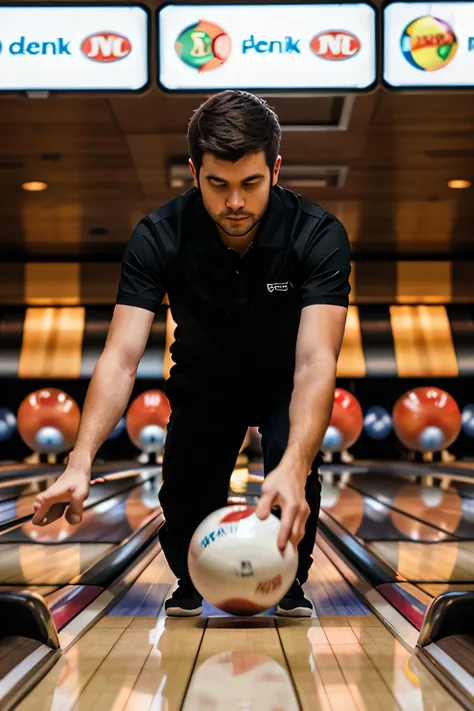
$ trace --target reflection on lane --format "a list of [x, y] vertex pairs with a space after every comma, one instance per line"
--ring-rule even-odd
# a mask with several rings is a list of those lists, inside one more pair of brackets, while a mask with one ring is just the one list
[[[39, 479], [24, 483], [22, 486], [0, 488], [0, 524], [6, 524], [14, 521], [14, 519], [32, 515], [33, 505], [37, 493], [46, 489], [52, 481]], [[160, 478], [160, 469], [155, 467], [146, 469], [135, 469], [107, 474], [107, 479], [103, 481], [92, 482], [92, 486], [85, 506], [89, 507], [106, 498], [130, 489], [135, 485], [139, 485], [145, 482], [157, 482]]]
[[474, 541], [460, 541], [439, 543], [432, 545], [410, 542], [396, 542], [389, 541], [368, 543], [367, 548], [389, 565], [408, 581], [417, 582], [456, 582], [471, 583], [474, 575]]
[[352, 475], [350, 486], [359, 492], [373, 497], [382, 503], [404, 512], [459, 538], [474, 539], [474, 499], [461, 496], [455, 489], [445, 490], [438, 487], [415, 484], [379, 473], [370, 475]]
[[277, 625], [285, 654], [303, 709], [323, 711], [327, 709], [343, 709], [347, 711], [374, 709], [413, 711], [459, 711], [461, 707], [415, 658], [391, 634], [374, 615], [366, 616], [322, 617], [308, 621], [277, 620]]
[[75, 577], [80, 574], [111, 550], [114, 546], [107, 544], [62, 544], [52, 545], [30, 544], [6, 544], [0, 543], [0, 584], [11, 585], [44, 585], [67, 584]]
[[[155, 477], [131, 489], [129, 488], [117, 496], [111, 496], [117, 489], [117, 482], [107, 482], [91, 488], [100, 490], [90, 494], [81, 524], [73, 526], [63, 517], [45, 527], [34, 526], [29, 520], [20, 526], [0, 535], [0, 543], [25, 543], [29, 542], [46, 543], [86, 542], [118, 543], [128, 537], [156, 513], [159, 505], [158, 499], [159, 483]], [[20, 500], [17, 505], [23, 507], [25, 503]], [[93, 504], [94, 498], [99, 503]], [[120, 484], [119, 490], [124, 487]]]
[[211, 656], [198, 667], [193, 674], [182, 711], [199, 711], [204, 708], [219, 711], [271, 711], [298, 711], [299, 707], [290, 676], [286, 668], [270, 657], [257, 651], [241, 650], [233, 650]]
[[452, 540], [452, 536], [447, 533], [391, 508], [381, 501], [363, 494], [351, 487], [345, 486], [339, 482], [335, 484], [323, 476], [322, 481], [321, 504], [322, 508], [350, 533], [363, 541], [382, 540], [410, 540], [432, 542]]
[[[456, 492], [442, 490], [432, 487], [424, 487], [384, 475], [382, 471], [377, 475], [351, 472], [349, 486], [347, 482], [349, 476], [342, 477], [336, 485], [332, 476], [323, 476], [322, 495], [322, 508], [361, 542], [370, 552], [388, 565], [402, 579], [413, 582], [466, 584], [465, 589], [474, 580], [474, 540], [463, 540], [459, 534], [469, 529], [469, 539], [474, 538], [474, 518], [471, 512], [473, 499], [461, 499]], [[457, 539], [450, 535], [448, 529], [456, 533]]]

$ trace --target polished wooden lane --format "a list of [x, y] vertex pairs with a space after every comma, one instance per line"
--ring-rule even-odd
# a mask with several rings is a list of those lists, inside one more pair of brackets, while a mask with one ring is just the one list
[[304, 621], [277, 620], [277, 624], [282, 644], [301, 704], [303, 711], [427, 711], [460, 711], [461, 707], [429, 673], [390, 633], [374, 616], [326, 617]]
[[249, 620], [226, 617], [214, 617], [209, 619], [183, 707], [183, 711], [198, 711], [205, 709], [236, 711], [243, 709], [266, 711], [277, 709], [284, 711], [298, 711], [298, 703], [273, 618], [269, 617], [254, 618]]
[[113, 547], [109, 544], [55, 544], [51, 545], [33, 544], [0, 544], [1, 571], [0, 578], [0, 585], [41, 585], [66, 584], [106, 554]]
[[367, 548], [396, 571], [401, 578], [407, 581], [440, 583], [455, 582], [464, 582], [469, 583], [472, 579], [474, 567], [474, 541], [441, 542], [436, 544], [399, 541], [382, 541], [366, 543]]
[[[175, 620], [166, 619], [162, 606], [164, 598], [174, 581], [163, 555], [159, 554], [151, 563], [116, 608], [96, 625], [67, 652], [56, 666], [18, 707], [22, 711], [42, 711], [48, 709], [67, 711], [72, 709], [128, 711], [154, 708], [179, 709], [186, 689], [184, 681], [190, 677], [205, 626], [205, 619]], [[149, 613], [153, 609], [154, 615], [140, 616], [141, 612]]]
[[380, 711], [459, 711], [460, 707], [417, 660], [390, 633], [355, 594], [321, 550], [316, 546], [307, 590], [316, 605], [313, 618], [306, 620], [278, 619], [271, 615], [245, 619], [222, 615], [207, 605], [205, 616], [187, 619], [169, 619], [164, 615], [163, 603], [175, 582], [162, 553], [156, 557], [116, 607], [73, 646], [53, 669], [18, 707], [20, 711], [197, 711], [204, 709], [215, 711], [272, 711]]
[[[463, 511], [463, 499], [454, 489], [446, 490], [436, 487], [425, 486], [390, 477], [367, 475], [357, 475], [352, 478], [350, 487], [361, 493], [374, 498], [383, 504], [393, 508], [392, 522], [403, 530], [406, 529], [405, 517], [400, 516], [399, 512], [415, 518], [426, 524], [462, 538], [472, 538], [472, 530], [469, 535], [468, 530], [472, 525], [468, 515], [469, 511]], [[466, 519], [464, 530], [459, 528], [463, 521], [463, 514]]]

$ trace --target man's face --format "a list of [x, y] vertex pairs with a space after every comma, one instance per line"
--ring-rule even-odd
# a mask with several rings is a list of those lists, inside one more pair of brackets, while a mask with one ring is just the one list
[[281, 160], [280, 155], [277, 159], [272, 174], [265, 162], [265, 155], [263, 151], [258, 153], [246, 155], [235, 163], [219, 159], [208, 153], [204, 153], [199, 179], [192, 161], [189, 162], [195, 186], [200, 188], [205, 208], [221, 230], [230, 236], [241, 237], [251, 232], [263, 217], [269, 201], [271, 187], [277, 183]]

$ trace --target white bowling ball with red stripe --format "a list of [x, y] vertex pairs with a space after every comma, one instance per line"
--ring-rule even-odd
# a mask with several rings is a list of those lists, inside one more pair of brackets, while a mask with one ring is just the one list
[[272, 607], [284, 596], [294, 581], [297, 571], [298, 555], [289, 541], [283, 554], [279, 550], [276, 543], [281, 521], [272, 514], [265, 520], [258, 519], [252, 506], [236, 505], [222, 508], [212, 513], [198, 526], [191, 540], [188, 556], [189, 573], [196, 588], [207, 601], [219, 609], [234, 615], [246, 616], [258, 614]]

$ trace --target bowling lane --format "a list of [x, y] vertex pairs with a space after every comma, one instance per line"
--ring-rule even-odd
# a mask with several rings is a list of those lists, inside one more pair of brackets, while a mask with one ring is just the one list
[[110, 475], [111, 479], [93, 486], [87, 502], [83, 522], [78, 526], [72, 526], [62, 519], [44, 528], [34, 527], [29, 519], [0, 535], [0, 584], [2, 590], [16, 590], [20, 586], [41, 594], [46, 600], [50, 608], [59, 603], [59, 599], [71, 592], [69, 583], [100, 561], [155, 516], [159, 506], [158, 501], [156, 475], [160, 469], [155, 468], [146, 471], [124, 472]]
[[[56, 477], [62, 473], [65, 468], [65, 464], [57, 464], [53, 465], [49, 464], [33, 465], [19, 462], [17, 463], [10, 463], [0, 466], [0, 486], [11, 485], [15, 479], [27, 479]], [[99, 462], [94, 464], [92, 468], [92, 478], [100, 477], [104, 474], [128, 470], [137, 468], [136, 461], [118, 460], [111, 462]]]
[[429, 673], [381, 624], [370, 612], [361, 607], [342, 613], [340, 585], [348, 585], [325, 555], [316, 547], [310, 581], [324, 583], [328, 598], [318, 617], [308, 620], [279, 620], [272, 617], [236, 618], [222, 615], [185, 619], [166, 619], [162, 602], [170, 593], [175, 581], [161, 552], [150, 564], [123, 599], [73, 646], [39, 684], [18, 706], [19, 711], [33, 711], [51, 709], [86, 711], [150, 711], [157, 709], [192, 711], [207, 709], [218, 711], [259, 710], [302, 711], [369, 711], [373, 709], [417, 711], [458, 711], [461, 707]]
[[0, 585], [10, 586], [14, 585], [35, 587], [40, 586], [48, 586], [66, 585], [113, 549], [113, 544], [69, 544], [64, 543], [56, 545], [24, 544], [6, 544], [0, 544]]
[[[28, 517], [32, 515], [34, 501], [38, 492], [44, 490], [51, 482], [50, 478], [42, 479], [25, 480], [22, 484], [0, 488], [0, 529], [14, 524], [17, 519]], [[105, 482], [93, 482], [89, 496], [85, 504], [86, 509], [97, 503], [152, 479], [160, 473], [160, 468], [146, 468], [132, 469], [105, 474]], [[96, 478], [105, 473], [100, 470], [95, 472]]]
[[347, 531], [363, 541], [405, 541], [409, 542], [414, 540], [428, 542], [448, 541], [455, 540], [449, 533], [404, 513], [397, 511], [371, 495], [367, 495], [359, 491], [355, 487], [345, 485], [333, 479], [330, 473], [326, 472], [322, 478], [321, 508]]
[[[375, 540], [366, 536], [362, 524], [352, 531], [365, 545], [367, 549], [391, 567], [397, 575], [410, 582], [419, 584], [422, 590], [427, 590], [424, 584], [437, 583], [439, 592], [451, 589], [470, 589], [474, 579], [474, 507], [472, 498], [461, 497], [457, 491], [424, 486], [385, 475], [381, 472], [377, 475], [354, 474], [347, 490], [362, 495], [373, 497], [375, 501], [391, 509], [390, 517], [392, 524], [405, 535], [405, 540]], [[446, 532], [459, 540], [434, 536], [422, 538], [419, 534], [420, 528], [427, 526], [434, 531]], [[343, 525], [348, 515], [347, 511], [339, 514], [332, 509], [334, 517]], [[407, 526], [410, 517], [413, 517], [410, 531]], [[328, 514], [332, 510], [324, 507]]]
[[[417, 484], [379, 472], [368, 475], [356, 473], [351, 476], [350, 488], [379, 502], [393, 509], [392, 519], [402, 526], [399, 512], [408, 515], [457, 538], [470, 540], [474, 539], [474, 498], [464, 496], [453, 488], [446, 490], [442, 488]], [[474, 487], [471, 487], [471, 496], [474, 496]]]
[[312, 711], [316, 709], [323, 711], [400, 711], [458, 711], [462, 707], [410, 652], [396, 640], [374, 615], [366, 617], [323, 617], [306, 621], [277, 620], [277, 627], [282, 645], [303, 711]]
[[[413, 540], [431, 542], [456, 540], [450, 533], [402, 512], [394, 512], [392, 508], [372, 495], [367, 495], [343, 483], [343, 479], [335, 478], [330, 470], [326, 465], [322, 478], [321, 508], [333, 518], [348, 532], [365, 541], [376, 541], [389, 540], [409, 542]], [[260, 495], [261, 479], [250, 482], [246, 476], [244, 485], [236, 495], [235, 489], [229, 493], [237, 503], [240, 494], [244, 501], [246, 496], [250, 502]], [[257, 479], [263, 472], [261, 465], [252, 467], [252, 475]]]
[[70, 648], [56, 666], [18, 706], [21, 711], [36, 711], [40, 709], [53, 709], [60, 706], [62, 711], [73, 709], [86, 710], [142, 711], [150, 709], [166, 709], [170, 711], [180, 709], [205, 630], [206, 619], [166, 619], [162, 604], [175, 581], [163, 555], [159, 553], [147, 567], [119, 603], [75, 644]]
[[[72, 526], [63, 518], [45, 527], [34, 526], [29, 519], [0, 535], [0, 545], [7, 542], [37, 543], [88, 542], [108, 542], [117, 543], [133, 533], [145, 519], [156, 511], [158, 504], [157, 486], [154, 477], [148, 477], [144, 480], [140, 477], [133, 476], [93, 485], [87, 501], [82, 522], [79, 526]], [[17, 505], [17, 515], [21, 517], [31, 513], [32, 502], [19, 501]]]
[[[413, 504], [407, 505], [413, 513], [412, 517], [356, 490], [359, 475], [353, 475], [350, 486], [341, 487], [335, 494], [331, 477], [327, 473], [323, 478], [322, 509], [350, 533], [371, 553], [381, 560], [393, 570], [394, 578], [416, 583], [462, 583], [469, 584], [473, 582], [474, 560], [474, 541], [457, 539], [440, 529], [431, 517], [428, 524], [413, 516], [417, 507]], [[372, 502], [371, 508], [377, 510], [381, 506], [381, 517], [387, 517], [384, 521], [400, 533], [390, 540], [388, 536], [373, 537], [365, 522], [367, 498]], [[377, 489], [381, 482], [386, 481], [381, 470], [379, 477], [373, 476], [374, 489], [368, 488], [370, 492]], [[420, 486], [412, 485], [411, 491], [416, 492], [420, 499]], [[453, 520], [447, 520], [446, 527], [452, 527]], [[439, 524], [442, 516], [436, 517]]]
[[400, 576], [408, 582], [424, 583], [455, 583], [472, 584], [474, 569], [474, 542], [468, 541], [443, 542], [434, 544], [427, 544], [411, 542], [380, 541], [366, 543], [366, 548], [388, 565]]
[[235, 710], [244, 708], [269, 710], [278, 708], [287, 711], [298, 711], [299, 707], [298, 702], [273, 618], [257, 618], [241, 620], [233, 618], [217, 617], [210, 619], [206, 627], [182, 710], [187, 711], [198, 711], [206, 702], [208, 708], [229, 709]]
[[[416, 629], [421, 629], [424, 616], [436, 596], [448, 591], [474, 590], [474, 541], [469, 530], [471, 499], [462, 500], [457, 491], [417, 485], [392, 475], [384, 476], [382, 469], [369, 475], [360, 471], [350, 472], [349, 467], [338, 483], [340, 490], [334, 503], [334, 479], [328, 471], [323, 476], [322, 509], [331, 514], [334, 521], [345, 527], [355, 539], [354, 545], [340, 533], [335, 532], [341, 542], [335, 545], [360, 568], [364, 577], [375, 585], [378, 592]], [[389, 508], [391, 524], [402, 533], [398, 538], [377, 540], [366, 533], [363, 522], [363, 510], [358, 502], [361, 497], [372, 498], [376, 505]], [[419, 536], [421, 528], [433, 531], [433, 536]], [[346, 524], [352, 515], [351, 528]]]

